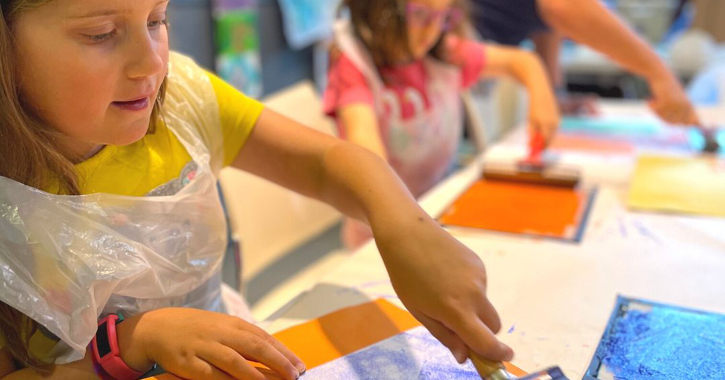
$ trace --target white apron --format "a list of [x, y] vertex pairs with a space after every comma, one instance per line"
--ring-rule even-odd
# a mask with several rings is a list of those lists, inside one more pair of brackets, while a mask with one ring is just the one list
[[207, 75], [188, 58], [172, 53], [168, 81], [168, 91], [162, 114], [166, 124], [187, 149], [196, 167], [196, 176], [174, 195], [135, 197], [107, 194], [68, 196], [50, 194], [0, 176], [0, 300], [29, 316], [62, 341], [56, 349], [59, 364], [81, 359], [96, 331], [99, 315], [120, 311], [130, 315], [159, 308], [184, 306], [222, 312], [220, 266], [226, 246], [226, 223], [219, 197], [215, 173], [221, 168], [219, 159], [211, 156], [208, 147], [221, 150], [221, 134], [216, 96]]
[[457, 67], [443, 63], [431, 58], [425, 58], [424, 63], [428, 79], [427, 90], [430, 106], [426, 110], [423, 96], [411, 87], [406, 94], [406, 98], [414, 104], [415, 112], [413, 117], [404, 119], [399, 98], [394, 92], [386, 88], [369, 54], [364, 45], [355, 34], [350, 23], [346, 21], [341, 21], [336, 24], [335, 35], [337, 45], [365, 77], [372, 91], [375, 102], [375, 110], [391, 166], [406, 184], [416, 198], [431, 188], [443, 178], [453, 163], [463, 128], [462, 104], [460, 95], [462, 90], [461, 70]]

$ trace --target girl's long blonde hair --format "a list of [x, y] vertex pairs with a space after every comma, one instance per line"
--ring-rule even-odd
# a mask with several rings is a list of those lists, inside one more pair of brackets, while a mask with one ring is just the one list
[[[19, 71], [16, 63], [13, 30], [14, 23], [23, 12], [43, 5], [54, 0], [0, 0], [0, 175], [32, 187], [43, 189], [51, 183], [58, 183], [61, 194], [79, 194], [80, 188], [73, 162], [77, 159], [63, 149], [58, 141], [59, 133], [42, 120], [23, 99], [19, 89]], [[12, 307], [0, 302], [0, 333], [5, 343], [5, 348], [21, 366], [32, 367], [46, 372], [51, 366], [41, 358], [35, 357], [31, 351], [29, 341], [38, 328], [37, 323]], [[148, 133], [153, 132], [156, 123], [159, 119], [167, 82], [164, 81], [154, 106]]]

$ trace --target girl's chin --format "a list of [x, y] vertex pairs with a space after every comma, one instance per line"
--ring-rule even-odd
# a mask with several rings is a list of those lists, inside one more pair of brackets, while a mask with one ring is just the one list
[[133, 144], [139, 141], [145, 137], [148, 132], [149, 128], [149, 124], [147, 122], [145, 125], [129, 129], [125, 131], [122, 135], [114, 136], [114, 137], [109, 144], [110, 145], [124, 146]]

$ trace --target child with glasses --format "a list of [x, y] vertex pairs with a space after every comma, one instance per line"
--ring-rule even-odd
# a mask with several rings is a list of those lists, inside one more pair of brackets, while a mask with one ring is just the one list
[[[460, 93], [483, 78], [500, 75], [512, 76], [527, 88], [530, 100], [528, 121], [531, 136], [539, 136], [549, 141], [558, 127], [560, 116], [553, 91], [542, 64], [534, 54], [520, 49], [486, 45], [462, 38], [465, 18], [465, 4], [463, 0], [345, 0], [344, 5], [350, 10], [351, 20], [339, 22], [336, 28], [336, 46], [329, 74], [329, 82], [324, 98], [325, 111], [337, 120], [341, 136], [372, 151], [387, 160], [415, 197], [419, 197], [441, 180], [451, 167], [462, 134], [463, 118]], [[343, 229], [343, 241], [348, 248], [356, 248], [372, 236], [366, 225], [348, 219]]]

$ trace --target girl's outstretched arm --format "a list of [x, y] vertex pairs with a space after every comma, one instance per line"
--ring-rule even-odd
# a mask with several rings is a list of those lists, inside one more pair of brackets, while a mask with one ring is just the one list
[[383, 159], [363, 148], [314, 131], [270, 110], [264, 110], [251, 135], [233, 165], [307, 196], [329, 203], [348, 215], [367, 222], [371, 227], [379, 250], [396, 292], [409, 311], [420, 321], [462, 362], [468, 357], [469, 349], [485, 357], [496, 360], [510, 360], [514, 352], [495, 338], [494, 333], [499, 330], [501, 325], [498, 315], [486, 296], [487, 277], [483, 263], [474, 253], [451, 236], [420, 208], [405, 186]]
[[543, 19], [557, 32], [604, 54], [631, 72], [641, 76], [648, 81], [653, 97], [650, 104], [651, 108], [665, 121], [676, 124], [692, 125], [700, 122], [693, 106], [687, 97], [679, 81], [651, 47], [599, 1], [591, 0], [570, 1], [566, 0], [537, 0], [537, 5]]

